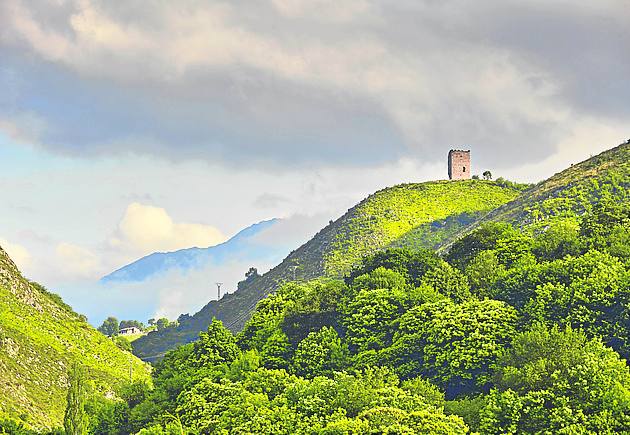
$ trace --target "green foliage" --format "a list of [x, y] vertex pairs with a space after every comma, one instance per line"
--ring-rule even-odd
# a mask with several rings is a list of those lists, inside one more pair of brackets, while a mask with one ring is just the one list
[[339, 305], [343, 304], [349, 291], [342, 281], [323, 279], [284, 288], [291, 291], [290, 297], [295, 301], [287, 306], [281, 326], [287, 337], [294, 346], [310, 333], [319, 330], [323, 325], [338, 329], [338, 317]]
[[421, 282], [431, 288], [438, 293], [451, 299], [456, 302], [462, 302], [471, 298], [469, 282], [467, 277], [449, 264], [443, 261], [427, 272]]
[[162, 331], [170, 327], [171, 326], [171, 322], [167, 319], [165, 318], [161, 318], [156, 321], [156, 326], [158, 331]]
[[351, 280], [352, 284], [352, 289], [355, 291], [364, 290], [391, 289], [405, 290], [408, 286], [407, 279], [410, 278], [397, 271], [386, 268], [380, 265], [379, 267], [364, 274], [356, 277]]
[[122, 320], [119, 325], [119, 329], [127, 328], [131, 327], [135, 327], [142, 331], [143, 330], [145, 329], [145, 325], [141, 322], [136, 320]]
[[395, 288], [391, 290], [385, 289], [361, 290], [348, 307], [343, 322], [346, 329], [346, 339], [351, 349], [358, 352], [381, 349], [391, 344], [392, 329], [391, 325], [403, 312], [404, 291]]
[[119, 330], [119, 324], [118, 320], [114, 317], [111, 316], [106, 319], [103, 322], [98, 328], [98, 331], [108, 336], [114, 336], [118, 334]]
[[491, 300], [478, 301], [473, 299], [458, 305], [446, 300], [440, 302], [424, 304], [411, 309], [401, 317], [399, 328], [394, 337], [394, 344], [386, 351], [387, 358], [394, 369], [404, 378], [409, 378], [422, 375], [445, 389], [447, 397], [451, 398], [464, 394], [486, 390], [490, 384], [491, 369], [505, 346], [509, 344], [515, 332], [516, 316], [515, 310], [502, 302]]
[[120, 336], [114, 336], [113, 335], [112, 340], [118, 348], [124, 351], [128, 352], [132, 352], [132, 348], [131, 343], [127, 338]]
[[261, 351], [262, 361], [265, 368], [272, 369], [288, 369], [291, 356], [291, 345], [288, 338], [284, 332], [280, 330], [276, 330], [271, 334], [262, 347]]
[[613, 338], [623, 334], [623, 325], [627, 325], [630, 319], [626, 308], [630, 300], [626, 269], [618, 259], [607, 254], [596, 251], [591, 251], [580, 257], [572, 257], [552, 263], [542, 269], [542, 273], [554, 273], [554, 275], [546, 277], [544, 284], [536, 287], [535, 293], [524, 309], [525, 316], [532, 321], [537, 321], [570, 325], [583, 328], [593, 336], [609, 337]]
[[497, 281], [504, 277], [507, 269], [504, 265], [500, 263], [496, 251], [492, 250], [486, 250], [478, 253], [466, 266], [465, 273], [470, 284], [472, 294], [480, 298], [493, 297], [489, 290], [494, 287]]
[[206, 332], [200, 333], [199, 340], [194, 343], [192, 352], [188, 360], [197, 367], [201, 367], [206, 366], [211, 367], [232, 362], [238, 355], [240, 351], [236, 343], [236, 340], [232, 333], [224, 327], [221, 321], [213, 320]]
[[293, 361], [294, 367], [297, 374], [304, 376], [314, 376], [331, 375], [336, 371], [343, 370], [348, 364], [349, 354], [347, 345], [341, 341], [336, 331], [332, 328], [324, 326], [318, 331], [309, 333], [307, 337], [298, 344]]
[[[397, 279], [390, 277], [382, 277], [372, 274], [372, 272], [379, 270], [378, 274], [384, 274], [383, 270], [387, 270], [402, 275], [407, 283], [411, 285], [418, 285], [426, 273], [440, 263], [440, 259], [434, 252], [423, 249], [417, 251], [406, 248], [391, 248], [367, 257], [363, 259], [361, 263], [351, 271], [346, 281], [354, 287], [365, 288], [371, 288], [361, 286], [361, 279], [368, 279], [374, 283], [384, 279]], [[362, 277], [356, 285], [351, 284], [360, 277]]]
[[37, 432], [29, 428], [21, 422], [8, 418], [4, 418], [0, 417], [0, 434], [19, 435], [37, 435]]
[[584, 249], [584, 242], [580, 235], [580, 223], [575, 219], [562, 219], [556, 220], [549, 223], [548, 227], [537, 236], [534, 242], [533, 253], [540, 259], [550, 261], [563, 258], [569, 255], [574, 256], [579, 255]]
[[88, 424], [88, 417], [85, 411], [86, 391], [84, 369], [77, 364], [74, 364], [68, 374], [68, 378], [69, 384], [67, 396], [67, 403], [64, 418], [64, 427], [67, 435], [82, 435], [87, 434]]
[[494, 250], [497, 246], [499, 240], [508, 238], [517, 233], [511, 225], [504, 223], [490, 223], [484, 225], [472, 232], [466, 235], [454, 243], [446, 256], [446, 260], [451, 264], [463, 269], [467, 266], [469, 262], [481, 252], [489, 250]]
[[555, 327], [550, 330], [539, 325], [515, 338], [513, 348], [500, 360], [497, 375], [497, 389], [490, 394], [487, 405], [483, 408], [480, 428], [482, 433], [627, 433], [630, 429], [630, 372], [625, 362], [612, 350], [603, 346], [599, 340], [588, 340], [583, 333], [569, 329], [562, 331]]
[[335, 434], [344, 433], [382, 433], [395, 427], [403, 433], [461, 434], [468, 432], [465, 424], [457, 417], [444, 415], [442, 409], [427, 402], [424, 396], [406, 391], [398, 387], [398, 379], [385, 369], [372, 369], [352, 375], [337, 373], [333, 378], [319, 377], [307, 380], [289, 375], [283, 371], [271, 371], [261, 369], [249, 373], [242, 381], [219, 383], [204, 380], [180, 397], [178, 412], [183, 424], [190, 433], [220, 433], [224, 431], [240, 433], [275, 433], [280, 434], [313, 433]]

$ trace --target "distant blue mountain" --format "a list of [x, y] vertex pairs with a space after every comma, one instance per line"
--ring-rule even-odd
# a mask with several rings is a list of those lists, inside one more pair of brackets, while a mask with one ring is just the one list
[[204, 248], [193, 247], [172, 252], [156, 253], [150, 254], [105, 276], [99, 281], [103, 284], [128, 282], [140, 282], [157, 276], [173, 269], [177, 269], [182, 271], [200, 268], [210, 265], [221, 265], [229, 261], [242, 260], [250, 260], [254, 264], [259, 260], [280, 260], [287, 254], [285, 246], [272, 246], [267, 243], [261, 243], [254, 237], [280, 223], [282, 219], [272, 219], [252, 225], [241, 231], [225, 242], [215, 246]]

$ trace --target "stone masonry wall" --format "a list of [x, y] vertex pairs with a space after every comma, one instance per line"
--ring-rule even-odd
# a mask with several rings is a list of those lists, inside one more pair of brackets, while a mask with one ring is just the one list
[[470, 151], [456, 150], [450, 150], [448, 158], [448, 165], [449, 179], [454, 180], [471, 179]]

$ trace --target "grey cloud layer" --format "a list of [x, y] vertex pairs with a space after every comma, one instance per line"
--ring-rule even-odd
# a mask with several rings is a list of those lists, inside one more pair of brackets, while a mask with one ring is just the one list
[[129, 152], [154, 154], [173, 159], [202, 158], [236, 164], [345, 165], [374, 164], [409, 156], [429, 161], [441, 160], [447, 147], [470, 145], [485, 155], [489, 164], [504, 165], [518, 154], [519, 162], [536, 162], [553, 153], [558, 143], [586, 121], [622, 123], [630, 119], [630, 55], [630, 9], [624, 0], [595, 2], [489, 1], [442, 1], [294, 0], [211, 2], [167, 2], [82, 0], [55, 2], [4, 0], [0, 8], [0, 86], [9, 91], [0, 96], [0, 127], [20, 138], [60, 152], [82, 155]]

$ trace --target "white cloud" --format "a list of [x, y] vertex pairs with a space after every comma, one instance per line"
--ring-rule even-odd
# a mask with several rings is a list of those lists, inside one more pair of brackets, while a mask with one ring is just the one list
[[23, 246], [19, 244], [10, 242], [5, 239], [0, 238], [0, 245], [14, 262], [21, 271], [23, 272], [31, 265], [32, 261], [32, 257], [29, 251]]
[[89, 250], [80, 246], [71, 243], [63, 242], [57, 245], [55, 250], [57, 258], [58, 267], [58, 271], [67, 279], [73, 280], [85, 278], [91, 278], [100, 271], [100, 261], [97, 255], [96, 255]]
[[146, 254], [156, 251], [169, 251], [196, 246], [201, 247], [212, 246], [224, 241], [226, 237], [215, 227], [207, 225], [192, 223], [175, 223], [164, 208], [146, 205], [135, 202], [130, 204], [118, 226], [116, 233], [109, 241], [112, 247]]

